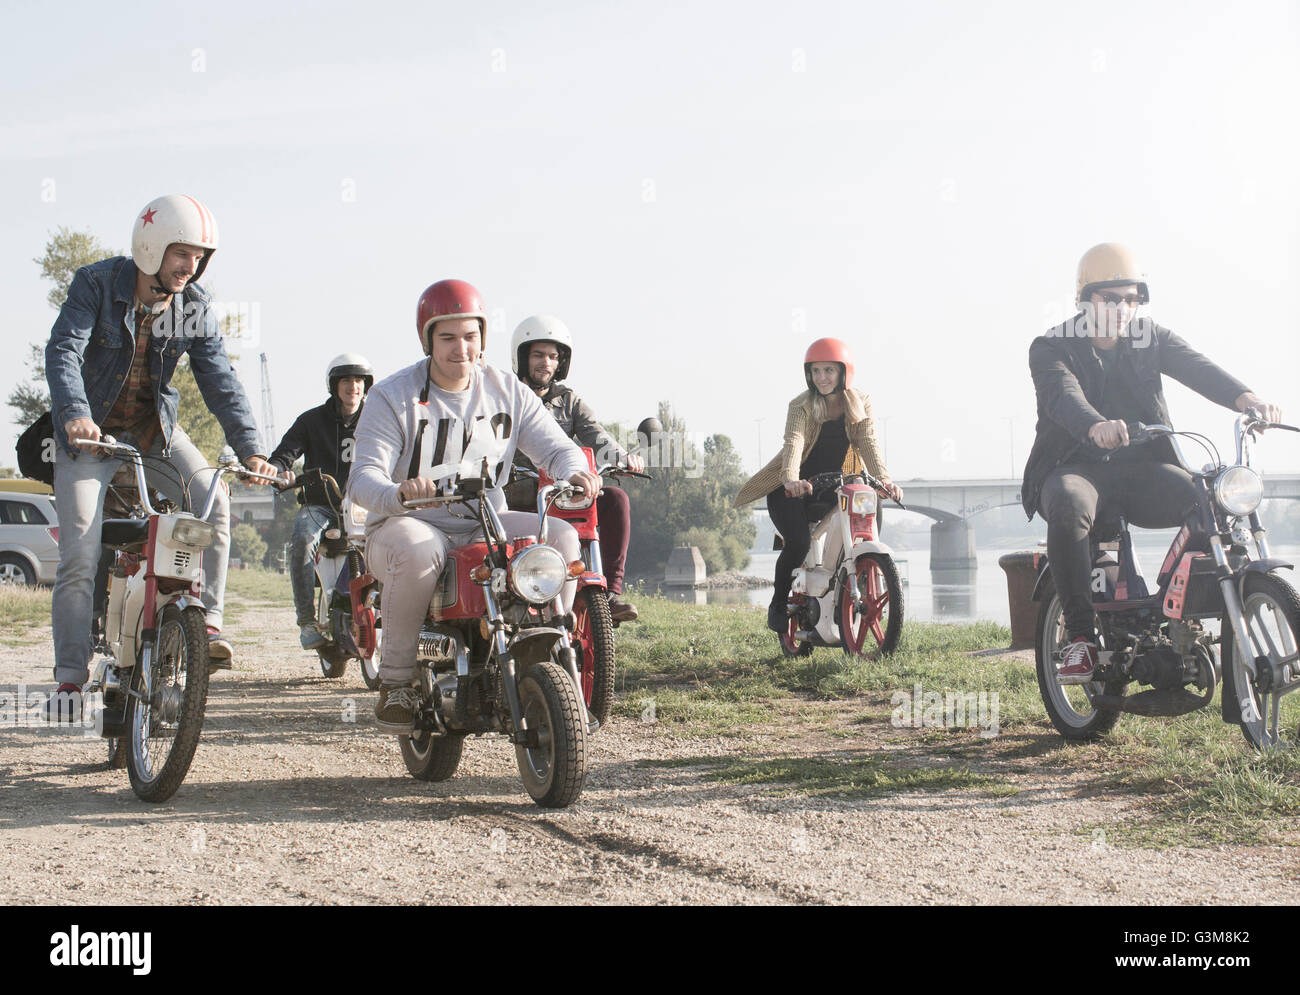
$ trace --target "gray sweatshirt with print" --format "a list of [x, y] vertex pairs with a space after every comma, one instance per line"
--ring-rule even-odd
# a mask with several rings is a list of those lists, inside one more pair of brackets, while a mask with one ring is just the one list
[[403, 508], [397, 495], [400, 482], [417, 475], [443, 482], [439, 492], [451, 493], [463, 472], [477, 477], [486, 462], [492, 485], [487, 495], [498, 512], [506, 509], [503, 491], [516, 448], [558, 480], [587, 469], [585, 455], [564, 433], [536, 396], [514, 376], [487, 364], [474, 369], [468, 389], [454, 393], [440, 389], [428, 377], [428, 360], [423, 360], [373, 385], [355, 430], [354, 458], [347, 486], [348, 496], [367, 511], [366, 536], [372, 534], [386, 518], [406, 514], [429, 522], [444, 531], [462, 533], [474, 530], [478, 520], [469, 507], [458, 503], [411, 511]]

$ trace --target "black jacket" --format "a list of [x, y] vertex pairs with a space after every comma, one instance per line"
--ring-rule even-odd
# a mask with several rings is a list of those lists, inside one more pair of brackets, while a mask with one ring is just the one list
[[301, 413], [267, 461], [282, 471], [290, 468], [300, 455], [304, 455], [304, 471], [318, 468], [336, 479], [341, 492], [345, 489], [353, 455], [354, 431], [365, 401], [347, 421], [341, 415], [337, 399], [331, 397], [324, 404]]
[[[1033, 340], [1029, 350], [1029, 364], [1037, 398], [1037, 434], [1025, 468], [1022, 486], [1022, 505], [1031, 520], [1037, 509], [1042, 488], [1047, 476], [1087, 439], [1090, 426], [1106, 419], [1098, 410], [1105, 381], [1089, 337], [1078, 334], [1084, 327], [1082, 313]], [[1249, 388], [1193, 349], [1175, 333], [1142, 318], [1141, 334], [1119, 340], [1115, 372], [1141, 407], [1139, 418], [1143, 423], [1171, 424], [1160, 377], [1167, 374], [1213, 402], [1234, 410], [1234, 400]], [[1173, 462], [1172, 448], [1163, 439], [1156, 455], [1165, 462]], [[1077, 462], [1085, 462], [1087, 457], [1080, 455]]]

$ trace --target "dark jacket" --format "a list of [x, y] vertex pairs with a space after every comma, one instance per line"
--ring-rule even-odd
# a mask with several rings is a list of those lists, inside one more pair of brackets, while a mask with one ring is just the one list
[[331, 397], [321, 405], [303, 412], [285, 434], [268, 461], [280, 470], [288, 470], [300, 455], [304, 455], [304, 471], [318, 468], [335, 479], [341, 491], [345, 489], [353, 457], [354, 433], [364, 402], [352, 416], [346, 420], [341, 416], [338, 399]]
[[[68, 420], [86, 416], [100, 425], [113, 408], [135, 356], [134, 298], [137, 268], [128, 257], [114, 257], [80, 268], [75, 274], [45, 350], [46, 377], [49, 385], [55, 437], [68, 455], [76, 456], [62, 429]], [[257, 431], [248, 399], [231, 365], [209, 296], [198, 284], [190, 284], [172, 297], [170, 308], [155, 320], [148, 354], [149, 370], [165, 447], [169, 447], [177, 420], [178, 394], [170, 382], [181, 357], [186, 354], [204, 402], [219, 421], [227, 441], [242, 460], [259, 453]]]
[[[592, 410], [566, 383], [553, 383], [541, 399], [543, 406], [569, 438], [573, 440], [581, 447], [591, 448], [597, 467], [607, 463], [622, 463], [627, 457], [627, 452], [614, 441], [596, 419]], [[509, 507], [515, 510], [531, 510], [535, 508], [537, 488], [534, 482], [524, 477], [505, 487]], [[534, 470], [532, 462], [520, 452], [515, 452], [514, 465]]]
[[[1087, 461], [1079, 444], [1086, 442], [1091, 425], [1107, 420], [1099, 411], [1104, 383], [1101, 366], [1086, 335], [1078, 334], [1084, 327], [1081, 314], [1033, 340], [1029, 350], [1029, 364], [1037, 399], [1037, 435], [1026, 464], [1022, 486], [1022, 504], [1032, 520], [1046, 477], [1068, 457], [1083, 462]], [[1142, 318], [1141, 334], [1119, 340], [1115, 371], [1140, 407], [1139, 421], [1172, 425], [1162, 388], [1161, 375], [1169, 375], [1208, 399], [1233, 410], [1236, 398], [1249, 389], [1171, 331]], [[1162, 440], [1155, 456], [1165, 462], [1173, 462], [1172, 448]]]

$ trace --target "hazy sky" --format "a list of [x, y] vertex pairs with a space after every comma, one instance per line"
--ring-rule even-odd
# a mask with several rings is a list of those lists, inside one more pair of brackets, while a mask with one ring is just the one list
[[[263, 4], [4, 4], [0, 46], [0, 290], [9, 307], [4, 393], [22, 378], [26, 343], [45, 340], [54, 317], [34, 260], [57, 225], [91, 230], [112, 248], [127, 249], [133, 215], [156, 194], [184, 191], [205, 201], [220, 222], [221, 244], [204, 281], [218, 299], [254, 308], [256, 340], [239, 344], [242, 377], [260, 413], [259, 353], [268, 354], [278, 430], [324, 398], [325, 363], [337, 352], [362, 351], [383, 375], [418, 359], [413, 307], [424, 286], [446, 276], [473, 281], [493, 312], [487, 358], [508, 366], [508, 334], [530, 312], [559, 314], [578, 341], [570, 381], [605, 420], [634, 424], [669, 399], [695, 431], [730, 434], [751, 470], [780, 446], [786, 403], [802, 388], [801, 355], [814, 337], [845, 338], [887, 433], [890, 470], [896, 478], [1019, 475], [1033, 435], [1034, 400], [1025, 357], [1030, 339], [1069, 314], [1077, 257], [1096, 241], [1123, 240], [1139, 252], [1151, 284], [1150, 313], [1299, 420], [1295, 302], [1300, 276], [1297, 95], [1300, 91], [1300, 14], [1295, 3], [1094, 3], [1086, 6], [1009, 3], [682, 4], [320, 4], [307, 8]], [[1229, 443], [1231, 416], [1175, 384], [1166, 387], [1175, 423]], [[1300, 470], [1300, 440], [1265, 440], [1263, 469]], [[13, 464], [13, 429], [4, 426], [0, 464]]]

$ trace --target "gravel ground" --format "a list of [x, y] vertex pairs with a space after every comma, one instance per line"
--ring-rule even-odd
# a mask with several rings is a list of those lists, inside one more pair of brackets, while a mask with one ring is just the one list
[[[790, 755], [834, 759], [888, 756], [904, 765], [932, 762], [920, 732], [893, 729], [886, 720], [850, 725], [864, 703], [825, 704], [826, 723], [795, 734], [779, 722], [741, 737], [698, 739], [675, 737], [656, 724], [616, 718], [591, 740], [586, 791], [569, 811], [543, 812], [524, 795], [509, 745], [498, 739], [468, 739], [458, 776], [438, 785], [409, 778], [394, 740], [375, 733], [372, 700], [354, 667], [342, 680], [324, 680], [312, 657], [299, 649], [286, 609], [248, 607], [235, 623], [236, 670], [214, 675], [202, 740], [186, 781], [171, 801], [151, 806], [133, 796], [125, 772], [105, 768], [103, 741], [74, 734], [11, 727], [0, 731], [0, 896], [5, 904], [48, 903], [697, 903], [1291, 903], [1300, 859], [1286, 847], [1119, 849], [1088, 828], [1140, 811], [1141, 797], [1102, 793], [1086, 778], [1028, 757], [996, 775], [1019, 789], [1012, 795], [967, 788], [844, 799], [792, 794], [778, 786], [720, 784], [698, 765], [646, 766], [646, 762], [711, 758], [739, 760]], [[32, 631], [30, 645], [0, 647], [0, 688], [50, 689], [51, 648], [47, 629]]]

